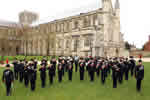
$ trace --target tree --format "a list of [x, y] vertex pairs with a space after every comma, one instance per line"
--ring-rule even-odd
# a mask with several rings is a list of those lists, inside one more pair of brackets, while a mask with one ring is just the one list
[[143, 52], [144, 51], [145, 45], [145, 43], [142, 47]]
[[130, 51], [131, 49], [131, 45], [127, 42], [125, 42], [125, 49]]

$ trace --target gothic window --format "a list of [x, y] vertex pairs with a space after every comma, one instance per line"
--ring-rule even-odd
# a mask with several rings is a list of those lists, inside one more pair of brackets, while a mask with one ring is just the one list
[[56, 31], [59, 32], [60, 32], [60, 24], [58, 22], [56, 25]]
[[67, 40], [66, 43], [66, 48], [69, 48], [69, 40]]
[[64, 23], [62, 23], [61, 26], [61, 32], [64, 32]]
[[74, 49], [76, 52], [78, 47], [79, 49], [79, 45], [80, 41], [77, 39], [75, 39], [74, 42]]
[[88, 40], [86, 39], [84, 43], [84, 45], [87, 46], [85, 47], [90, 46], [90, 40]]
[[74, 23], [74, 29], [77, 29], [79, 27], [79, 23], [80, 22], [76, 21]]
[[84, 42], [84, 46], [87, 47], [92, 46], [92, 40], [88, 38], [86, 38]]
[[66, 22], [65, 25], [65, 32], [68, 32], [69, 30], [69, 22]]
[[88, 27], [90, 24], [90, 20], [89, 22], [88, 16], [86, 16], [83, 21], [83, 23], [84, 27]]

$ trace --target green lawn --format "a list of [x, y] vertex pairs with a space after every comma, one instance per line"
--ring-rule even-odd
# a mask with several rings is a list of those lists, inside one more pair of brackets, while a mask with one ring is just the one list
[[[150, 90], [150, 63], [144, 63], [145, 67], [145, 78], [142, 84], [142, 91], [141, 93], [137, 93], [136, 90], [136, 82], [135, 78], [129, 78], [129, 81], [124, 81], [122, 85], [118, 85], [118, 87], [117, 89], [113, 89], [112, 86], [112, 81], [111, 76], [107, 78], [106, 84], [104, 85], [101, 84], [100, 79], [101, 78], [96, 78], [96, 81], [92, 83], [90, 82], [86, 72], [86, 77], [84, 81], [81, 82], [79, 79], [79, 73], [73, 73], [73, 81], [71, 82], [68, 81], [67, 73], [65, 73], [65, 76], [62, 83], [58, 83], [57, 78], [58, 77], [55, 77], [55, 81], [53, 85], [49, 85], [48, 76], [47, 79], [47, 84], [45, 89], [41, 88], [41, 82], [39, 76], [39, 72], [38, 74], [38, 78], [35, 92], [31, 92], [29, 88], [25, 88], [24, 85], [15, 80], [13, 92], [13, 97], [9, 97], [5, 97], [5, 86], [1, 81], [0, 84], [0, 100], [8, 100], [8, 98], [10, 98], [12, 100], [150, 100], [150, 94], [149, 96]], [[2, 76], [2, 71], [3, 73], [4, 68], [1, 68], [0, 71], [0, 76]]]

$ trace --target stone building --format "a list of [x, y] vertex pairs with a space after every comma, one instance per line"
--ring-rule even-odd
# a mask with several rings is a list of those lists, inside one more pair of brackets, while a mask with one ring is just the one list
[[145, 43], [144, 47], [144, 51], [150, 51], [150, 35], [149, 37], [149, 41], [146, 43]]
[[5, 21], [1, 21], [0, 19], [0, 56], [7, 56], [18, 55], [20, 50], [19, 50], [21, 43], [20, 45], [20, 40], [16, 39], [21, 36], [18, 34], [20, 33], [19, 31], [20, 25], [13, 22]]
[[24, 26], [20, 29], [18, 29], [21, 35], [17, 38], [19, 40], [19, 44], [20, 44], [17, 50], [19, 50], [19, 54], [26, 55], [69, 55], [90, 56], [88, 55], [97, 56], [122, 56], [124, 51], [124, 44], [123, 35], [120, 31], [120, 7], [119, 0], [116, 0], [114, 8], [111, 1], [112, 0], [102, 0], [102, 8], [97, 9], [97, 10], [86, 13], [81, 13], [78, 15], [65, 18], [56, 20], [35, 26], [29, 27], [31, 26], [25, 27]]

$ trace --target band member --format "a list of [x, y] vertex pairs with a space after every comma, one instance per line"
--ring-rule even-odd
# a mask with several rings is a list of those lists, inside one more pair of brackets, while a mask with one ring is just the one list
[[13, 72], [10, 68], [10, 66], [8, 63], [6, 66], [6, 69], [4, 70], [2, 79], [6, 86], [6, 95], [9, 96], [11, 95], [11, 87], [14, 80], [14, 77]]
[[136, 65], [135, 62], [134, 58], [132, 56], [130, 58], [130, 62], [131, 64], [130, 65], [131, 75], [132, 77], [134, 73], [134, 69]]
[[94, 81], [95, 69], [95, 68], [94, 59], [90, 65], [90, 70], [89, 68], [90, 75], [90, 79], [92, 83]]
[[19, 80], [22, 84], [23, 80], [23, 79], [24, 75], [23, 77], [24, 67], [24, 63], [21, 59], [20, 61], [19, 68]]
[[99, 77], [100, 73], [101, 64], [99, 60], [96, 66], [96, 69], [97, 77]]
[[25, 65], [24, 72], [24, 83], [27, 88], [29, 83], [29, 82], [28, 69], [28, 65]]
[[129, 72], [129, 65], [128, 58], [126, 58], [125, 62], [124, 60], [125, 68], [125, 80], [128, 80]]
[[64, 77], [65, 72], [66, 64], [64, 59], [61, 60], [62, 62], [61, 61], [62, 65], [62, 74]]
[[19, 70], [18, 67], [18, 62], [16, 58], [15, 59], [12, 64], [14, 65], [14, 76], [17, 81], [18, 79]]
[[55, 57], [51, 57], [53, 58], [51, 59], [50, 64], [52, 64], [54, 67], [55, 71], [54, 72], [54, 77], [56, 73], [56, 65], [57, 63]]
[[142, 60], [139, 60], [139, 64], [136, 66], [135, 71], [135, 75], [137, 82], [136, 86], [137, 90], [137, 91], [141, 91], [141, 83], [144, 78], [144, 65], [142, 64]]
[[44, 62], [42, 65], [41, 63], [41, 68], [39, 69], [40, 73], [40, 76], [42, 84], [41, 83], [42, 88], [44, 88], [46, 83], [46, 68]]
[[75, 65], [75, 72], [79, 71], [78, 70], [78, 67], [79, 57], [77, 56], [76, 55], [74, 59]]
[[71, 82], [72, 81], [72, 77], [73, 67], [70, 61], [68, 68], [68, 78]]
[[48, 67], [49, 74], [49, 78], [50, 84], [53, 84], [53, 80], [55, 73], [55, 68], [53, 64], [50, 64]]
[[120, 70], [119, 73], [119, 78], [118, 76], [119, 82], [121, 85], [123, 81], [123, 77], [125, 66], [122, 60], [120, 60], [120, 64], [119, 62], [118, 66]]
[[84, 68], [85, 64], [83, 59], [81, 57], [80, 63], [79, 61], [80, 74], [80, 80], [84, 80], [84, 73], [85, 69]]
[[31, 88], [31, 91], [35, 91], [36, 85], [36, 70], [34, 68], [33, 62], [30, 62], [28, 68], [29, 75], [29, 79], [31, 86], [30, 84]]
[[62, 80], [62, 77], [63, 73], [62, 64], [60, 62], [58, 65], [58, 80], [61, 84]]
[[101, 68], [101, 81], [103, 85], [105, 82], [105, 80], [106, 76], [105, 78], [106, 74], [105, 75], [106, 71], [106, 66], [104, 60]]
[[119, 69], [117, 65], [117, 61], [112, 67], [112, 74], [113, 84], [113, 88], [117, 88], [117, 82], [119, 73]]

